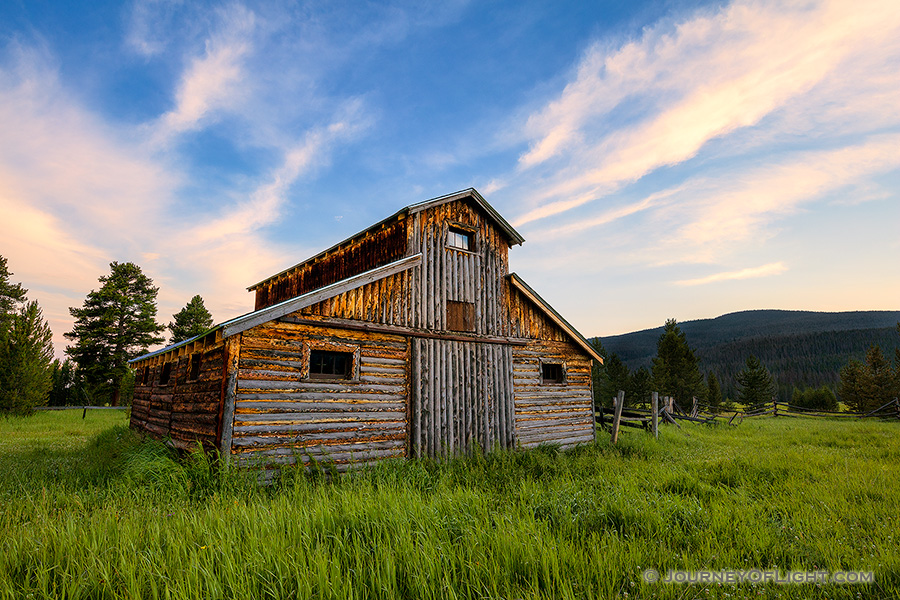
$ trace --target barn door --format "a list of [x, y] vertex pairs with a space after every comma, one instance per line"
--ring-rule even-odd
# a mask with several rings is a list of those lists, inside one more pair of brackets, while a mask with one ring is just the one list
[[418, 457], [443, 457], [472, 451], [477, 448], [487, 451], [495, 446], [510, 447], [514, 445], [514, 430], [512, 360], [510, 347], [502, 345], [431, 339], [413, 338], [411, 342], [410, 385], [410, 438], [408, 455]]

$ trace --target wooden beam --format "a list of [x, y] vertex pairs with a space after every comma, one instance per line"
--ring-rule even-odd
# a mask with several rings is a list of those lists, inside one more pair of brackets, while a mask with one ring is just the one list
[[623, 409], [625, 392], [620, 390], [617, 395], [617, 399], [612, 427], [612, 443], [616, 444], [617, 442], [622, 411]]
[[407, 270], [422, 264], [422, 254], [416, 254], [337, 282], [266, 308], [254, 312], [222, 324], [223, 337], [228, 337], [264, 323], [278, 319], [290, 313], [318, 303], [343, 293]]
[[290, 314], [279, 319], [280, 321], [296, 324], [323, 326], [377, 333], [393, 334], [410, 337], [480, 343], [496, 344], [514, 346], [527, 346], [531, 340], [517, 338], [458, 333], [448, 334], [415, 328], [334, 318], [330, 319], [315, 319], [295, 317]]

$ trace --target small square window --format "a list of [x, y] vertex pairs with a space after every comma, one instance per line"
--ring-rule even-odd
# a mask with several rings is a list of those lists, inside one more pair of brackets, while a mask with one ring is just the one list
[[343, 352], [319, 350], [310, 350], [310, 362], [309, 377], [312, 379], [349, 379], [352, 372], [353, 353], [349, 352]]
[[542, 377], [542, 383], [547, 384], [560, 384], [564, 383], [564, 372], [563, 365], [558, 363], [542, 363], [541, 367]]
[[475, 319], [475, 304], [468, 302], [447, 301], [447, 329], [452, 331], [467, 332], [476, 332]]
[[198, 353], [191, 355], [190, 369], [189, 376], [188, 380], [198, 380], [200, 376], [201, 359], [201, 355]]
[[472, 233], [458, 228], [451, 227], [448, 232], [448, 238], [447, 245], [450, 247], [469, 251], [473, 250], [472, 239]]
[[172, 368], [172, 362], [168, 362], [163, 364], [161, 371], [159, 383], [162, 385], [168, 385], [170, 380]]

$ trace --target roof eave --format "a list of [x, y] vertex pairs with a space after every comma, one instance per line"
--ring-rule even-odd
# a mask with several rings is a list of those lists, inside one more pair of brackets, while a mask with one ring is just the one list
[[515, 273], [510, 273], [507, 277], [514, 286], [537, 306], [557, 325], [562, 329], [595, 360], [601, 364], [605, 363], [603, 357], [599, 355], [583, 335], [579, 332], [533, 289], [520, 277]]

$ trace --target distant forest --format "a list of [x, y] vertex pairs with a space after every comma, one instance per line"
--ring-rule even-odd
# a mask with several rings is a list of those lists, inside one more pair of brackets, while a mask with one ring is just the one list
[[[678, 323], [700, 359], [701, 372], [713, 371], [719, 380], [724, 395], [733, 399], [737, 393], [735, 375], [743, 369], [747, 358], [752, 355], [757, 357], [775, 378], [781, 400], [788, 401], [794, 388], [800, 389], [825, 385], [836, 391], [840, 370], [852, 357], [863, 361], [867, 348], [877, 343], [890, 361], [900, 346], [897, 324], [900, 320], [900, 311], [879, 311], [828, 313], [797, 311], [758, 310], [733, 313], [717, 318]], [[644, 365], [649, 368], [656, 353], [656, 342], [663, 331], [662, 327], [623, 335], [600, 338], [609, 355], [615, 353], [632, 372]]]

